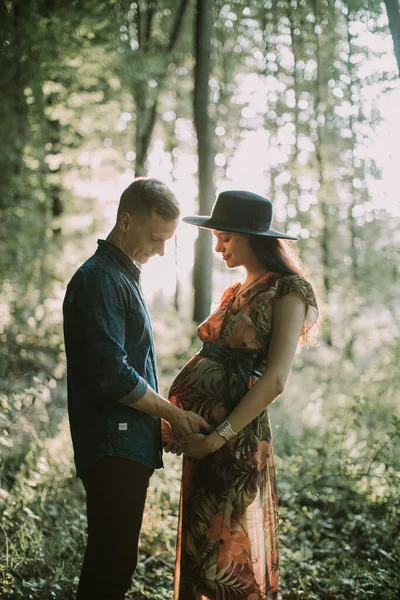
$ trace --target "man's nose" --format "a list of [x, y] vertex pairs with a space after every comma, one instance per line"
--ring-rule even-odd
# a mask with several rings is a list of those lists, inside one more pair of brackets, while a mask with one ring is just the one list
[[161, 256], [161, 257], [164, 256], [165, 250], [165, 242], [160, 242], [157, 249], [157, 254]]

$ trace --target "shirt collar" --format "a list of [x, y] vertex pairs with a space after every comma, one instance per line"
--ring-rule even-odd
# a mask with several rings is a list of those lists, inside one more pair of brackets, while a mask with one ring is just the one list
[[99, 250], [104, 251], [109, 255], [113, 256], [119, 264], [119, 265], [124, 267], [138, 279], [140, 278], [141, 272], [141, 265], [132, 261], [122, 250], [112, 243], [106, 240], [98, 239], [97, 241]]

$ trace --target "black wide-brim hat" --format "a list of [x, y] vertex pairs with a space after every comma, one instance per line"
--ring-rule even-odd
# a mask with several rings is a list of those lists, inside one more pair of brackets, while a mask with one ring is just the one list
[[271, 224], [273, 211], [273, 207], [271, 201], [265, 197], [248, 191], [242, 191], [234, 190], [232, 191], [225, 191], [220, 193], [213, 207], [211, 216], [194, 216], [184, 217], [183, 221], [197, 226], [202, 228], [233, 232], [243, 233], [251, 235], [266, 236], [293, 240], [297, 240], [298, 238], [271, 229]]

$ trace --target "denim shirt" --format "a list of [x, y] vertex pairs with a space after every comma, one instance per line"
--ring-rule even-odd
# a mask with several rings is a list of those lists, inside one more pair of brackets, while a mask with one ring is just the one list
[[99, 240], [97, 251], [75, 273], [68, 285], [63, 305], [64, 329], [67, 363], [68, 408], [77, 475], [97, 459], [106, 456], [116, 456], [133, 460], [153, 469], [162, 467], [162, 452], [160, 418], [149, 415], [125, 404], [123, 398], [130, 392], [130, 403], [141, 399], [146, 392], [148, 385], [158, 391], [155, 352], [150, 317], [140, 289], [140, 270], [121, 249], [107, 241]]

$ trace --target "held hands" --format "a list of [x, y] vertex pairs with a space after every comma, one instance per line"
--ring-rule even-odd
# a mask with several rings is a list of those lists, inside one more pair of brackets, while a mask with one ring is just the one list
[[173, 440], [167, 442], [163, 437], [163, 446], [165, 452], [170, 452], [179, 456], [183, 453], [190, 458], [202, 459], [213, 451], [209, 446], [208, 441], [209, 437], [199, 433], [195, 433], [181, 438], [179, 441]]
[[190, 411], [179, 410], [175, 413], [173, 421], [169, 422], [162, 420], [162, 437], [164, 450], [175, 454], [179, 456], [184, 452], [189, 455], [183, 448], [184, 441], [193, 435], [202, 438], [207, 439], [207, 437], [198, 432], [210, 433], [214, 429], [199, 415]]
[[209, 437], [211, 436], [206, 436], [200, 433], [196, 433], [185, 437], [180, 440], [177, 445], [179, 450], [187, 456], [191, 458], [200, 459], [205, 457], [214, 451], [209, 443]]
[[203, 435], [199, 433], [190, 435], [183, 438], [177, 442], [178, 449], [190, 458], [201, 459], [218, 450], [226, 443], [225, 439], [214, 431], [208, 435]]
[[173, 432], [169, 423], [163, 420], [162, 423], [162, 435], [164, 451], [173, 453], [179, 456], [183, 453], [190, 458], [201, 459], [216, 451], [224, 445], [225, 441], [222, 437], [214, 432], [207, 435], [196, 433], [185, 436], [178, 439], [174, 436]]

